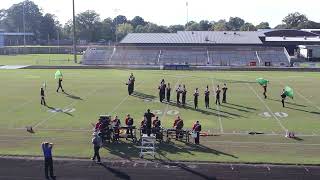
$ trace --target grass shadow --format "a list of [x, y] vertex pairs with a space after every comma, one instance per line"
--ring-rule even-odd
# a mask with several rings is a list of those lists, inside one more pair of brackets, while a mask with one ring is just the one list
[[64, 92], [64, 93], [66, 96], [66, 97], [77, 100], [83, 100], [81, 97], [67, 93], [68, 92]]
[[102, 147], [107, 150], [112, 154], [126, 160], [132, 161], [132, 158], [139, 158], [140, 149], [135, 146], [135, 144], [131, 143], [132, 142], [128, 143], [120, 140], [119, 141], [118, 143], [114, 143], [106, 144]]
[[[175, 107], [184, 109], [193, 111], [195, 112], [199, 112], [206, 115], [212, 115], [218, 117], [220, 116], [221, 117], [230, 119], [231, 117], [226, 115], [220, 114], [213, 112], [202, 109], [196, 109], [193, 107], [187, 104], [185, 106], [178, 104], [174, 102], [169, 102], [168, 104]], [[166, 103], [168, 102], [164, 102], [162, 103]]]
[[237, 110], [243, 112], [247, 112], [247, 113], [252, 111], [247, 110], [234, 107], [228, 106], [226, 104], [222, 104], [221, 106], [227, 108]]
[[304, 112], [313, 114], [320, 115], [320, 112], [310, 111], [305, 110], [301, 109], [299, 109], [291, 107], [286, 106], [285, 108], [294, 110]]
[[157, 97], [153, 95], [149, 95], [141, 92], [134, 91], [131, 95], [131, 96], [136, 97], [140, 99], [148, 99], [152, 100], [157, 98]]
[[[301, 107], [309, 107], [307, 106], [295, 103], [290, 102], [286, 102], [286, 104], [288, 104]], [[281, 102], [281, 100], [276, 99], [268, 98], [268, 100], [276, 101], [277, 102]]]
[[241, 105], [230, 103], [226, 103], [226, 104], [234, 106], [243, 108], [251, 110], [256, 110], [254, 111], [258, 110], [260, 110], [252, 107]]

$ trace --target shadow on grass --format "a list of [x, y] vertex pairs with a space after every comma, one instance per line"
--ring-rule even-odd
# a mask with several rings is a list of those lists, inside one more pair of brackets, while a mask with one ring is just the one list
[[140, 92], [134, 91], [131, 95], [131, 96], [136, 97], [140, 99], [147, 99], [152, 100], [158, 98], [156, 96], [150, 95]]
[[[295, 103], [290, 102], [286, 102], [286, 104], [288, 104], [301, 107], [309, 107], [307, 106]], [[275, 102], [280, 102], [281, 104], [281, 100], [276, 99], [268, 98], [268, 100], [277, 101]]]
[[108, 144], [104, 145], [103, 148], [108, 150], [110, 153], [111, 154], [127, 160], [132, 161], [132, 158], [139, 158], [140, 149], [134, 144], [130, 142], [130, 143], [125, 142], [120, 140], [118, 143]]
[[248, 113], [252, 111], [247, 110], [234, 107], [228, 106], [226, 104], [222, 104], [221, 106], [227, 108], [237, 110], [239, 111]]
[[102, 164], [99, 165], [101, 166], [112, 173], [117, 177], [121, 179], [128, 180], [129, 180], [132, 178], [126, 173], [113, 168], [109, 167], [102, 163]]
[[303, 141], [303, 139], [298, 137], [293, 137], [295, 138], [291, 138], [297, 141]]
[[238, 107], [243, 108], [250, 110], [259, 110], [257, 109], [252, 107], [241, 105], [230, 103], [226, 103], [226, 104]]
[[286, 106], [285, 108], [294, 110], [304, 112], [313, 114], [320, 115], [320, 112], [310, 111], [305, 110], [301, 109], [294, 108], [292, 107], [288, 107]]
[[83, 100], [81, 97], [67, 93], [68, 92], [64, 92], [64, 93], [66, 96], [66, 97], [77, 100]]
[[220, 117], [228, 118], [228, 119], [232, 117], [226, 115], [220, 114], [213, 112], [202, 109], [195, 109], [194, 107], [187, 104], [184, 106], [180, 104], [174, 103], [176, 102], [172, 102], [166, 103], [168, 102], [163, 102], [175, 107], [184, 109], [189, 110], [196, 112], [199, 112], [206, 115], [212, 115], [217, 117], [221, 116]]

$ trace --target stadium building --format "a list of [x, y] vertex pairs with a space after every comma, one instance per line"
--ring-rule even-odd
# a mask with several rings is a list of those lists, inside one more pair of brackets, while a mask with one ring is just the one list
[[313, 32], [298, 30], [259, 30], [257, 31], [180, 31], [176, 33], [131, 33], [124, 37], [118, 46], [106, 48], [96, 47], [91, 47], [87, 49], [83, 57], [83, 63], [89, 65], [103, 65], [107, 64], [124, 65], [132, 64], [141, 65], [184, 65], [207, 66], [289, 66], [291, 61], [291, 56], [293, 56], [298, 52], [298, 48], [302, 45], [320, 45], [320, 35]]

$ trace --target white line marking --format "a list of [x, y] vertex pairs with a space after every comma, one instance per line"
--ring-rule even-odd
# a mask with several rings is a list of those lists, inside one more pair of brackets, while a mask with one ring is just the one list
[[261, 98], [257, 93], [248, 82], [247, 85], [258, 98], [264, 105], [267, 109], [277, 121], [280, 126], [282, 129], [283, 130], [286, 132], [287, 130], [278, 118], [274, 114], [270, 108]]
[[303, 166], [307, 173], [308, 171], [309, 173], [309, 169], [307, 167]]
[[234, 170], [234, 168], [232, 164], [230, 164], [231, 170]]
[[[127, 95], [118, 105], [114, 107], [114, 108], [110, 113], [110, 114], [114, 112], [130, 97], [130, 95]], [[144, 82], [143, 80], [141, 83], [136, 86], [136, 88], [140, 87]]]
[[299, 91], [295, 90], [295, 92], [309, 103], [319, 110], [320, 110], [320, 107], [318, 106], [310, 100], [301, 94]]
[[[169, 108], [169, 104], [168, 101], [164, 109], [163, 114], [160, 120], [164, 120], [165, 117]], [[178, 86], [180, 79], [179, 77], [178, 79], [174, 86], [176, 88]]]
[[[217, 104], [216, 107], [216, 108], [218, 112], [218, 117], [220, 128], [220, 132], [223, 133], [224, 133], [223, 126], [222, 127], [222, 122], [220, 112], [220, 108]], [[214, 86], [214, 82], [212, 78], [211, 81], [212, 79], [213, 93], [214, 95], [214, 88], [215, 90]]]
[[269, 166], [267, 166], [268, 171], [270, 171], [271, 170]]
[[[58, 114], [60, 113], [55, 113], [53, 114], [47, 118], [43, 120], [42, 120], [36, 124], [31, 127], [34, 127], [35, 128], [46, 122]], [[93, 94], [99, 90], [100, 89], [102, 88], [98, 88], [94, 90], [89, 92], [90, 93], [87, 93], [85, 97], [87, 97]], [[74, 105], [75, 104], [79, 102], [78, 100], [74, 100], [73, 102], [66, 106], [61, 109], [64, 109]]]

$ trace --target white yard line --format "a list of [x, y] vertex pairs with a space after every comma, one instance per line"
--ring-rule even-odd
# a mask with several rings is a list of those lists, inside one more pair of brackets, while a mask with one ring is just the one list
[[[163, 120], [165, 117], [169, 108], [169, 104], [168, 101], [164, 109], [162, 116], [160, 120]], [[180, 79], [179, 77], [174, 86], [175, 89], [178, 85], [180, 80]], [[172, 93], [170, 96], [171, 96], [170, 99], [172, 97]], [[171, 88], [171, 92], [174, 92], [172, 90]]]
[[[223, 133], [224, 133], [222, 122], [221, 116], [220, 113], [220, 109], [219, 105], [216, 105], [216, 109], [218, 112], [218, 119], [220, 127], [220, 132]], [[214, 91], [215, 87], [213, 79], [211, 79], [213, 88], [213, 93], [214, 95]]]
[[318, 106], [313, 102], [301, 94], [299, 91], [295, 90], [296, 93], [301, 97], [306, 100], [309, 104], [313, 105], [316, 109], [320, 110], [320, 107]]
[[[118, 105], [114, 107], [112, 111], [111, 110], [110, 114], [116, 111], [117, 109], [118, 111], [118, 108], [131, 96], [129, 95], [128, 95], [123, 99], [122, 100]], [[144, 81], [140, 82], [136, 87], [137, 88], [141, 86], [144, 82]]]
[[285, 127], [278, 118], [272, 111], [269, 106], [265, 103], [257, 93], [248, 82], [247, 85], [258, 98], [267, 109], [272, 115], [278, 123], [282, 129], [282, 130], [286, 132], [287, 130]]
[[[58, 114], [60, 113], [55, 113], [53, 114], [47, 118], [42, 120], [38, 122], [31, 127], [36, 128], [42, 124], [46, 122], [57, 115]], [[61, 109], [65, 109], [69, 107], [74, 105], [75, 104], [79, 102], [78, 100], [74, 100], [73, 102], [66, 106]], [[102, 88], [98, 88], [94, 90], [89, 92], [90, 93], [87, 93], [85, 97], [87, 97], [93, 94], [99, 90], [100, 89]]]

